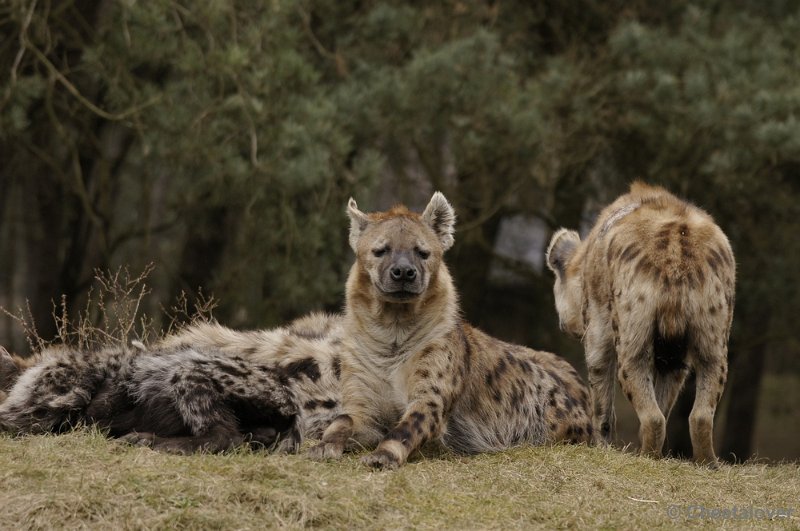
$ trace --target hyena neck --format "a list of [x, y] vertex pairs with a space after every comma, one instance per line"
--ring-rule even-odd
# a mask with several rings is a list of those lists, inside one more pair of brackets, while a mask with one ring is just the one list
[[386, 302], [380, 299], [368, 279], [361, 277], [354, 266], [347, 283], [347, 300], [345, 314], [345, 328], [349, 337], [369, 338], [372, 343], [369, 347], [383, 350], [382, 346], [395, 353], [423, 347], [427, 344], [449, 333], [459, 320], [458, 298], [449, 271], [442, 265], [426, 291], [417, 301], [403, 304]]

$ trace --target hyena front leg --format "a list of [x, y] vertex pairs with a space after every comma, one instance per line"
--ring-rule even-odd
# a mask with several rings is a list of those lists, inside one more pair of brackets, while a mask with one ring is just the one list
[[362, 463], [377, 468], [395, 468], [403, 464], [411, 453], [428, 441], [440, 436], [442, 431], [442, 419], [439, 413], [441, 406], [431, 397], [424, 397], [409, 405], [399, 423], [390, 431], [373, 452], [362, 458]]
[[344, 411], [359, 411], [353, 414], [343, 413], [335, 418], [324, 432], [320, 443], [308, 449], [308, 456], [313, 460], [334, 459], [341, 458], [344, 452], [361, 447], [371, 447], [378, 443], [383, 434], [375, 419], [359, 408], [348, 409], [346, 402], [343, 406]]
[[[455, 367], [450, 359], [459, 359], [456, 355], [448, 357], [443, 356], [423, 366], [418, 366], [414, 373], [409, 376], [408, 384], [410, 401], [400, 420], [384, 438], [373, 452], [361, 459], [364, 464], [378, 468], [395, 468], [405, 463], [411, 453], [426, 442], [441, 436], [445, 425], [444, 412], [448, 410], [452, 400], [452, 396], [460, 390], [457, 380], [453, 379], [453, 386], [447, 386], [443, 380], [443, 376], [449, 374], [458, 374], [463, 367]], [[446, 351], [450, 346], [441, 346], [442, 351]], [[437, 379], [431, 379], [435, 374]]]
[[590, 326], [585, 338], [586, 359], [591, 396], [592, 410], [592, 420], [595, 443], [605, 445], [610, 444], [615, 426], [614, 392], [616, 365], [616, 356], [612, 346], [601, 330], [596, 330]]
[[384, 433], [376, 421], [374, 413], [380, 409], [380, 404], [384, 399], [371, 383], [352, 373], [342, 378], [342, 409], [344, 413], [335, 418], [323, 433], [321, 442], [308, 450], [308, 457], [316, 460], [340, 458], [346, 450], [350, 450], [357, 445], [372, 446], [378, 443]]
[[308, 456], [312, 459], [316, 460], [329, 459], [339, 459], [343, 454], [346, 446], [348, 442], [354, 434], [354, 419], [348, 414], [341, 414], [333, 420], [333, 421], [324, 432], [320, 443], [312, 447], [308, 451]]

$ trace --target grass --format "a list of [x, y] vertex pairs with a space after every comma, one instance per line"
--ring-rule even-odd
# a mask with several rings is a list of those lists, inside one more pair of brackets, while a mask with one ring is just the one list
[[800, 528], [800, 464], [724, 466], [715, 472], [683, 461], [646, 459], [617, 450], [569, 446], [521, 448], [497, 454], [466, 457], [432, 449], [395, 472], [374, 472], [362, 466], [354, 455], [337, 462], [312, 463], [302, 455], [290, 456], [244, 451], [223, 455], [172, 456], [120, 445], [91, 430], [80, 430], [59, 436], [0, 437], [0, 528], [85, 528], [255, 529], [267, 527], [372, 528], [453, 528], [457, 529], [510, 528], [674, 528], [688, 523], [684, 513], [673, 519], [667, 513], [671, 506], [699, 505], [709, 508], [751, 507], [795, 509], [794, 517], [752, 521], [688, 520], [691, 525], [725, 527]]
[[[522, 448], [495, 454], [463, 457], [438, 449], [427, 449], [398, 471], [375, 472], [361, 465], [356, 455], [337, 462], [314, 463], [303, 457], [240, 451], [223, 455], [172, 456], [118, 444], [93, 430], [85, 429], [58, 436], [33, 436], [16, 438], [0, 435], [0, 529], [100, 528], [105, 529], [262, 529], [266, 527], [472, 529], [588, 528], [629, 529], [676, 528], [689, 524], [698, 527], [800, 528], [800, 467], [799, 463], [726, 465], [715, 471], [672, 459], [650, 460], [617, 450], [569, 446]], [[150, 269], [134, 279], [125, 269], [98, 276], [97, 311], [88, 303], [84, 312], [69, 320], [62, 300], [61, 313], [55, 317], [61, 341], [84, 347], [111, 341], [126, 341], [134, 328], [139, 339], [146, 339], [152, 321], [137, 314], [147, 290], [142, 284]], [[759, 416], [757, 446], [765, 456], [775, 447], [783, 454], [800, 457], [797, 434], [797, 377], [766, 378]], [[746, 520], [686, 518], [689, 506], [717, 509], [741, 508], [792, 509], [795, 513], [789, 518]], [[168, 313], [172, 324], [209, 316], [216, 301], [201, 297], [193, 310], [184, 295]], [[631, 408], [623, 397], [617, 401], [624, 440], [636, 440], [636, 422]], [[26, 318], [5, 312], [22, 325], [34, 351], [44, 344]]]

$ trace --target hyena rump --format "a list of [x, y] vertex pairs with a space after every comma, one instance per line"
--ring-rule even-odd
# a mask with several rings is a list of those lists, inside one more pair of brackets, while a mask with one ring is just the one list
[[595, 226], [583, 242], [575, 231], [560, 229], [552, 238], [547, 255], [548, 266], [555, 274], [554, 295], [562, 329], [583, 338], [589, 375], [595, 432], [600, 440], [609, 442], [614, 421], [613, 395], [615, 375], [639, 417], [641, 452], [658, 457], [663, 447], [666, 421], [691, 368], [696, 374], [696, 399], [689, 419], [694, 458], [699, 462], [716, 463], [712, 439], [714, 414], [727, 378], [727, 345], [733, 313], [735, 285], [735, 260], [726, 236], [707, 213], [662, 189], [636, 182], [628, 192], [602, 211]]
[[590, 440], [592, 429], [588, 412], [588, 394], [575, 369], [555, 355], [505, 343], [480, 332], [461, 319], [455, 287], [442, 257], [453, 244], [455, 213], [443, 195], [436, 193], [421, 216], [400, 206], [386, 212], [364, 214], [352, 199], [347, 207], [351, 222], [350, 243], [357, 256], [346, 283], [346, 303], [343, 327], [341, 391], [343, 412], [324, 433], [321, 443], [310, 450], [312, 458], [337, 458], [347, 449], [361, 446], [378, 447], [362, 461], [374, 467], [397, 467], [416, 449], [427, 440], [440, 439], [446, 446], [462, 452], [494, 451], [525, 443], [534, 444], [561, 441], [581, 442]]

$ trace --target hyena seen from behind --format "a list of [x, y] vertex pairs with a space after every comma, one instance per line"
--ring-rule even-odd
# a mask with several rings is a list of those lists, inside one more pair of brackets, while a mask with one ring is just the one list
[[366, 214], [351, 200], [347, 210], [351, 220], [350, 243], [357, 256], [347, 281], [342, 350], [342, 412], [324, 433], [321, 443], [309, 450], [313, 458], [338, 458], [346, 449], [378, 447], [362, 460], [369, 466], [393, 468], [404, 463], [411, 453], [427, 441], [439, 439], [453, 450], [470, 453], [501, 450], [519, 444], [540, 444], [561, 441], [584, 442], [590, 439], [592, 430], [588, 410], [588, 394], [575, 369], [556, 355], [502, 342], [470, 326], [461, 318], [455, 287], [442, 257], [453, 244], [455, 213], [443, 195], [436, 193], [421, 216], [401, 206], [386, 212]]
[[556, 274], [554, 290], [556, 305], [562, 329], [583, 338], [589, 375], [595, 433], [601, 441], [609, 442], [614, 421], [613, 395], [615, 375], [639, 418], [641, 452], [659, 457], [664, 443], [666, 421], [691, 368], [696, 373], [696, 397], [689, 421], [695, 461], [716, 464], [712, 439], [714, 414], [727, 378], [727, 345], [733, 313], [735, 284], [735, 260], [726, 236], [707, 213], [660, 188], [634, 183], [629, 191], [604, 210], [584, 242], [576, 232], [562, 229], [553, 235], [547, 254], [548, 267]]

